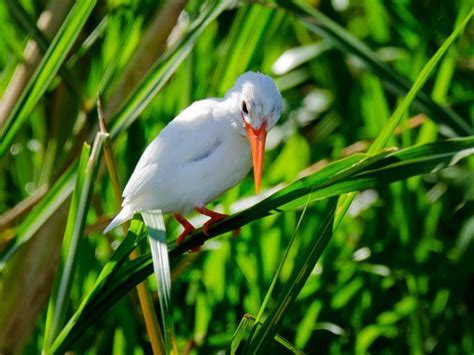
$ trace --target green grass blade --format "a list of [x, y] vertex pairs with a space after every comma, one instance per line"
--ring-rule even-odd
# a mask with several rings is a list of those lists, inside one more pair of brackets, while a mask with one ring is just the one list
[[[78, 170], [79, 173], [77, 177], [74, 190], [72, 195], [67, 222], [62, 245], [60, 265], [58, 268], [58, 276], [60, 275], [68, 258], [68, 253], [71, 247], [71, 242], [74, 243], [73, 249], [77, 249], [77, 240], [78, 239], [73, 240], [73, 235], [74, 225], [76, 217], [84, 182], [87, 165], [90, 155], [91, 149], [90, 145], [84, 144], [79, 161]], [[56, 331], [54, 328], [58, 326], [60, 316], [59, 312], [55, 312], [56, 304], [59, 308], [63, 308], [59, 303], [65, 302], [64, 296], [59, 299], [58, 295], [60, 292], [60, 278], [57, 276], [53, 289], [48, 306], [45, 331], [45, 345], [50, 342], [52, 336]], [[64, 288], [70, 287], [70, 285], [64, 284]], [[54, 300], [59, 300], [57, 305]], [[77, 238], [79, 235], [75, 235], [74, 237]]]
[[[35, 41], [40, 49], [43, 54], [48, 50], [49, 42], [43, 34], [38, 28], [33, 20], [22, 6], [20, 2], [15, 1], [11, 0], [7, 0], [7, 4], [11, 12], [17, 20], [21, 27], [25, 29]], [[63, 65], [59, 68], [59, 73], [64, 80], [66, 85], [70, 88], [72, 93], [73, 93], [79, 98], [83, 97], [81, 90], [79, 86], [77, 78], [73, 77], [72, 73]]]
[[299, 294], [314, 268], [332, 235], [332, 227], [334, 220], [334, 214], [338, 200], [334, 198], [329, 200], [326, 210], [324, 219], [315, 238], [307, 248], [307, 252], [301, 256], [301, 264], [294, 268], [293, 273], [287, 281], [273, 309], [261, 327], [258, 328], [248, 347], [244, 352], [248, 354], [260, 353], [268, 349], [269, 344], [276, 335], [284, 318], [290, 307]]
[[282, 271], [285, 264], [296, 239], [297, 234], [307, 210], [308, 205], [310, 200], [311, 194], [307, 195], [306, 202], [298, 220], [298, 221], [286, 248], [280, 263], [273, 277], [272, 281], [258, 312], [255, 322], [258, 326], [253, 328], [250, 332], [250, 337], [252, 338], [260, 325], [263, 314], [271, 298], [274, 289], [276, 285], [278, 280], [281, 276]]
[[89, 51], [98, 40], [103, 36], [109, 22], [109, 17], [107, 14], [100, 22], [96, 27], [88, 36], [83, 42], [80, 47], [68, 60], [66, 66], [71, 67], [72, 66]]
[[408, 110], [418, 93], [426, 82], [436, 66], [452, 44], [463, 32], [474, 13], [473, 9], [465, 18], [462, 22], [443, 43], [442, 45], [423, 68], [416, 79], [412, 86], [387, 123], [368, 150], [368, 154], [374, 154], [380, 151], [387, 143], [393, 134], [396, 128], [400, 123], [404, 115]]
[[[277, 0], [278, 6], [286, 11], [295, 15], [313, 32], [329, 40], [344, 52], [356, 56], [379, 76], [379, 78], [388, 83], [387, 88], [392, 89], [397, 94], [403, 94], [409, 91], [412, 86], [410, 82], [394, 71], [387, 65], [378, 59], [377, 54], [355, 37], [335, 22], [311, 6], [300, 1], [293, 1]], [[460, 135], [470, 135], [474, 134], [474, 129], [467, 124], [459, 115], [452, 111], [437, 104], [427, 95], [421, 91], [415, 93], [415, 103], [421, 106], [429, 115], [434, 120], [447, 125]], [[455, 32], [459, 34], [462, 30], [460, 27]], [[472, 15], [472, 11], [467, 17], [469, 19]], [[462, 27], [466, 26], [467, 20]]]
[[253, 322], [251, 316], [247, 314], [245, 314], [242, 319], [233, 335], [230, 350], [231, 355], [236, 355], [238, 351], [239, 347], [246, 343], [254, 326], [255, 322]]
[[148, 105], [157, 93], [166, 83], [189, 54], [197, 40], [207, 26], [229, 6], [229, 2], [224, 0], [213, 3], [207, 7], [191, 27], [191, 29], [180, 43], [179, 43], [163, 57], [159, 59], [135, 89], [133, 93], [121, 107], [111, 120], [112, 126], [110, 133], [113, 139], [120, 132], [126, 129]]
[[163, 321], [164, 336], [167, 352], [171, 352], [172, 346], [172, 342], [174, 338], [174, 327], [171, 296], [171, 275], [168, 251], [166, 240], [166, 229], [163, 217], [161, 211], [154, 211], [152, 212], [143, 212], [142, 215], [149, 234], [149, 240], [155, 275], [157, 284], [161, 313]]
[[123, 57], [127, 54], [127, 47], [129, 44], [131, 36], [136, 32], [137, 28], [137, 24], [132, 22], [125, 27], [121, 29], [121, 39], [118, 43], [117, 53], [108, 64], [101, 78], [97, 88], [97, 91], [105, 95], [106, 96], [110, 89], [113, 85], [115, 76], [119, 67], [120, 63], [124, 61]]
[[[256, 321], [254, 317], [246, 313], [242, 319], [233, 337], [231, 345], [231, 355], [237, 354], [239, 347], [243, 345], [247, 340], [251, 330], [256, 327], [260, 327], [262, 324]], [[283, 346], [287, 350], [294, 354], [298, 354], [300, 355], [305, 354], [301, 350], [287, 340], [278, 334], [274, 336], [274, 340]]]
[[[126, 237], [121, 243], [108, 262], [104, 266], [94, 285], [91, 289], [84, 297], [80, 305], [74, 314], [63, 328], [55, 340], [50, 349], [51, 353], [62, 353], [66, 351], [73, 340], [75, 340], [91, 323], [82, 320], [93, 314], [94, 310], [89, 306], [95, 304], [99, 304], [110, 295], [106, 292], [111, 290], [108, 286], [113, 280], [121, 266], [127, 261], [127, 257], [138, 244], [146, 235], [144, 224], [135, 220], [132, 222]], [[78, 330], [78, 332], [71, 332], [71, 330]]]
[[0, 131], [1, 144], [0, 142], [0, 157], [4, 156], [22, 126], [30, 116], [33, 110], [46, 90], [60, 68], [73, 44], [84, 26], [96, 3], [96, 0], [81, 0], [76, 2], [51, 44], [41, 61], [38, 67], [19, 100]]
[[73, 191], [77, 174], [77, 164], [73, 164], [60, 178], [47, 193], [40, 202], [18, 227], [17, 231], [17, 235], [0, 254], [0, 272], [4, 267], [13, 254], [33, 236], [41, 227], [55, 212], [70, 195]]
[[309, 202], [310, 202], [311, 194], [308, 194], [303, 210], [298, 220], [297, 224], [288, 244], [285, 250], [285, 252], [279, 265], [272, 280], [272, 282], [266, 294], [256, 318], [256, 322], [260, 324], [260, 319], [262, 318], [264, 311], [271, 297], [273, 290], [276, 285], [277, 281], [281, 277], [281, 272], [289, 255], [291, 249], [294, 243], [298, 231], [305, 215]]
[[58, 269], [56, 276], [53, 294], [51, 295], [46, 323], [44, 349], [47, 353], [49, 347], [61, 329], [65, 320], [70, 297], [69, 293], [71, 289], [74, 276], [77, 258], [80, 248], [81, 239], [83, 235], [96, 174], [97, 174], [103, 144], [108, 135], [100, 132], [99, 131], [94, 142], [93, 149], [89, 158], [90, 147], [85, 144], [79, 167], [81, 169], [76, 184], [76, 190], [73, 196], [64, 237], [63, 241], [62, 256], [63, 267]]
[[[99, 286], [95, 295], [90, 299], [88, 296], [81, 305], [80, 311], [77, 311], [63, 329], [50, 349], [52, 353], [62, 353], [73, 347], [74, 341], [79, 339], [85, 330], [94, 323], [103, 312], [116, 302], [138, 284], [146, 279], [153, 271], [152, 260], [150, 255], [145, 255], [130, 261], [125, 262], [122, 269], [110, 276], [109, 281], [106, 286]], [[133, 284], [132, 288], [124, 290], [121, 287], [129, 284]]]
[[[465, 27], [470, 20], [474, 13], [474, 10], [471, 11], [447, 39], [423, 68], [410, 89], [388, 121], [368, 150], [368, 154], [375, 154], [383, 149], [393, 135], [394, 131], [401, 121], [423, 86], [426, 82], [436, 66], [452, 44], [463, 32]], [[338, 227], [354, 198], [356, 193], [352, 193], [341, 197], [336, 215], [334, 228]]]
[[9, 9], [9, 11], [18, 23], [35, 41], [42, 52], [46, 52], [49, 45], [48, 41], [36, 25], [27, 12], [23, 7], [21, 3], [16, 1], [10, 0], [6, 0], [6, 3]]
[[225, 57], [219, 63], [214, 74], [213, 83], [218, 84], [216, 90], [219, 93], [224, 93], [231, 87], [239, 74], [245, 72], [249, 67], [252, 62], [252, 58], [258, 54], [258, 50], [262, 46], [265, 36], [268, 31], [272, 21], [278, 21], [278, 17], [275, 15], [274, 10], [255, 6], [244, 6], [239, 9], [229, 35], [229, 39], [226, 43]]

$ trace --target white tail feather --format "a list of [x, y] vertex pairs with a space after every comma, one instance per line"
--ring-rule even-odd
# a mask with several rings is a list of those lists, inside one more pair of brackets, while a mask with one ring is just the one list
[[170, 352], [174, 335], [174, 327], [171, 296], [171, 277], [169, 259], [168, 249], [166, 241], [166, 229], [161, 209], [141, 213], [149, 234], [149, 240], [155, 276], [156, 277], [159, 300], [164, 328], [165, 341], [168, 354]]
[[109, 232], [116, 227], [129, 220], [133, 217], [134, 213], [134, 210], [129, 206], [124, 206], [122, 209], [111, 222], [104, 230], [103, 233], [105, 234]]

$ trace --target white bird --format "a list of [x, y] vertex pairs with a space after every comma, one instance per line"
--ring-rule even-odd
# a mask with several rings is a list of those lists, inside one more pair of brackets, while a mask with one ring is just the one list
[[245, 177], [253, 163], [256, 193], [259, 193], [263, 165], [266, 134], [276, 123], [280, 117], [282, 102], [281, 94], [271, 78], [260, 73], [246, 72], [238, 78], [234, 85], [222, 99], [211, 98], [195, 102], [183, 111], [163, 129], [145, 150], [123, 192], [122, 209], [107, 227], [104, 233], [131, 219], [136, 212], [160, 210], [164, 213], [173, 213], [178, 222], [183, 226], [184, 230], [177, 240], [178, 246], [195, 227], [182, 216], [193, 209], [211, 218], [203, 225], [203, 230], [206, 234], [209, 225], [223, 219], [225, 215], [206, 209], [205, 205], [238, 183]]

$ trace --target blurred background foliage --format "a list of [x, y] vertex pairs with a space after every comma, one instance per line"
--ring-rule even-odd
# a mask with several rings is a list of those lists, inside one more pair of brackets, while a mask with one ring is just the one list
[[[211, 96], [222, 96], [242, 72], [255, 69], [275, 77], [285, 101], [281, 122], [269, 135], [263, 185], [268, 188], [292, 181], [344, 156], [365, 151], [382, 129], [400, 100], [389, 77], [375, 71], [368, 63], [330, 38], [316, 34], [284, 1], [234, 2], [209, 23], [202, 23], [207, 1], [150, 1], [107, 0], [83, 10], [84, 24], [76, 26], [76, 33], [65, 33], [64, 60], [56, 76], [52, 71], [34, 103], [18, 129], [8, 122], [9, 112], [1, 112], [2, 140], [8, 126], [17, 131], [0, 160], [0, 249], [5, 253], [13, 241], [25, 240], [1, 268], [0, 353], [36, 353], [43, 348], [47, 304], [61, 250], [73, 183], [58, 184], [75, 166], [85, 140], [91, 143], [98, 128], [95, 104], [98, 91], [104, 101], [105, 117], [114, 137], [113, 149], [122, 185], [126, 182], [145, 147], [178, 112], [194, 101]], [[357, 196], [278, 332], [305, 353], [472, 353], [474, 349], [474, 213], [474, 159], [470, 157], [442, 171], [363, 191]], [[220, 237], [207, 242], [199, 254], [186, 254], [172, 265], [173, 295], [177, 342], [181, 352], [206, 354], [229, 348], [233, 335], [245, 313], [256, 316], [302, 211], [294, 210], [264, 218], [244, 227], [236, 240]], [[470, 0], [436, 1], [314, 0], [306, 2], [343, 28], [349, 37], [363, 42], [399, 77], [414, 81], [421, 69], [473, 6]], [[73, 1], [7, 0], [0, 3], [0, 89], [3, 111], [10, 95], [14, 104], [21, 100], [21, 92], [28, 92], [27, 101], [35, 94], [26, 86], [39, 62], [72, 7]], [[461, 120], [468, 132], [461, 132], [438, 116], [414, 105], [388, 145], [402, 148], [474, 132], [474, 27], [471, 20], [462, 36], [453, 44], [424, 89], [424, 93]], [[100, 233], [117, 208], [110, 178], [103, 163], [97, 172], [70, 297], [69, 317], [93, 284], [119, 242]], [[74, 343], [76, 353], [150, 353], [151, 349], [135, 295], [122, 298]], [[322, 221], [326, 203], [314, 203], [307, 208], [291, 251], [275, 289], [280, 290]], [[214, 203], [230, 213], [253, 203], [253, 181], [250, 176]], [[143, 98], [136, 85], [150, 68], [162, 76], [149, 100]], [[157, 68], [177, 53], [185, 59], [159, 73]], [[133, 114], [120, 108], [136, 98], [144, 99]], [[167, 220], [170, 241], [176, 238], [180, 228], [172, 219]], [[148, 244], [141, 242], [138, 248], [146, 254]], [[50, 213], [39, 217], [39, 206]], [[17, 70], [23, 70], [24, 78], [19, 80]], [[154, 290], [154, 281], [149, 277], [148, 284]]]

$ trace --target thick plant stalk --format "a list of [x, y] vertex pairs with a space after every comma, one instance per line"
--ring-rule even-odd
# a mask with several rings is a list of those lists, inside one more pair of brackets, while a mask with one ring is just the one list
[[[18, 65], [0, 102], [0, 126], [1, 128], [15, 105], [27, 84], [31, 76], [41, 60], [41, 52], [37, 44], [34, 39], [30, 39], [27, 43], [24, 52], [24, 61]], [[46, 37], [50, 38], [56, 33], [73, 4], [73, 0], [53, 0], [48, 3], [47, 7], [40, 16], [37, 23], [38, 28], [42, 30]]]

